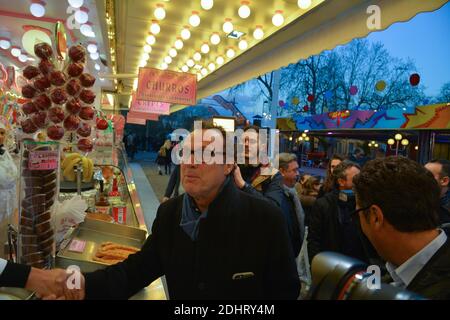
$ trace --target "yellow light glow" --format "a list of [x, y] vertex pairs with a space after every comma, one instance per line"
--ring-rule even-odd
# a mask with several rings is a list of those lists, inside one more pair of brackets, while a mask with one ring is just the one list
[[390, 145], [394, 145], [395, 144], [395, 140], [391, 138], [392, 139], [388, 139], [388, 144]]
[[395, 136], [395, 140], [399, 141], [403, 139], [401, 138], [403, 138], [401, 134], [396, 134]]

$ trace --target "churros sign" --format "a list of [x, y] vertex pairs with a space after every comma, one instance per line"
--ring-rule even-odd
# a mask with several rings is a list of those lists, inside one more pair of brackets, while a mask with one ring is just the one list
[[137, 87], [136, 99], [140, 100], [178, 104], [185, 105], [196, 105], [196, 100], [197, 82], [194, 74], [176, 72], [172, 71], [167, 71], [151, 68], [140, 68], [139, 72], [138, 89]]

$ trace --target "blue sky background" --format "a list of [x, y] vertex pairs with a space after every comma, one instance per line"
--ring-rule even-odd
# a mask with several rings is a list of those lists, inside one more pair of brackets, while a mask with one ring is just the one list
[[[436, 11], [421, 13], [412, 18], [410, 21], [395, 23], [385, 30], [373, 32], [366, 37], [370, 42], [382, 42], [392, 57], [404, 59], [404, 60], [411, 59], [415, 64], [417, 68], [416, 72], [420, 74], [421, 78], [421, 83], [425, 88], [425, 94], [432, 97], [438, 95], [442, 87], [445, 83], [450, 82], [450, 2]], [[267, 109], [263, 109], [263, 104], [264, 98], [261, 93], [256, 80], [249, 80], [245, 89], [230, 96], [228, 90], [218, 93], [228, 100], [234, 97], [236, 105], [247, 118], [251, 118], [255, 115], [261, 115]], [[226, 116], [226, 111], [218, 110]]]

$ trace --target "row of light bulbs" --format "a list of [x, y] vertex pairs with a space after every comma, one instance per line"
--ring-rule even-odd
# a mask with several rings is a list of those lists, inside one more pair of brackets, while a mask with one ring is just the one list
[[[156, 35], [160, 33], [161, 29], [158, 21], [163, 20], [166, 16], [166, 12], [163, 4], [157, 4], [154, 14], [156, 20], [153, 20], [150, 29], [150, 33], [147, 37], [141, 61], [139, 63], [139, 67], [144, 67], [149, 59], [152, 48], [150, 47], [156, 43]], [[178, 38], [161, 64], [161, 69], [167, 69], [169, 65], [177, 55], [177, 50], [181, 50], [184, 45], [183, 40], [187, 40], [192, 36], [188, 26], [184, 26], [180, 34], [181, 38]], [[243, 19], [250, 17], [251, 11], [249, 5], [250, 1], [241, 1], [241, 5], [238, 10], [238, 15]], [[188, 72], [190, 68], [195, 66], [195, 61], [201, 61], [201, 53], [195, 52], [193, 59], [188, 60], [180, 69], [184, 72]], [[272, 18], [272, 23], [279, 28], [284, 22], [283, 11], [277, 10]], [[197, 27], [201, 24], [201, 19], [198, 11], [192, 11], [192, 15], [189, 18], [189, 24], [193, 27]], [[253, 33], [253, 37], [257, 40], [263, 39], [264, 35], [263, 26], [257, 25]], [[234, 29], [231, 19], [227, 18], [222, 27], [223, 31], [227, 34], [231, 33]], [[201, 0], [201, 7], [205, 10], [210, 10], [214, 5], [214, 0]], [[212, 45], [218, 45], [221, 40], [219, 33], [215, 32], [209, 38]], [[298, 6], [303, 9], [307, 9], [311, 4], [311, 0], [298, 0]], [[239, 50], [245, 50], [249, 47], [246, 39], [241, 39], [238, 44]], [[201, 46], [200, 51], [205, 54], [209, 53], [210, 47], [206, 42]], [[233, 48], [228, 48], [225, 55], [229, 58], [233, 58], [236, 53]], [[208, 71], [205, 67], [201, 67], [199, 75], [199, 78], [207, 75]], [[220, 56], [216, 58], [216, 63], [221, 66], [224, 62], [224, 58]], [[209, 71], [214, 71], [217, 67], [212, 61], [208, 66]]]
[[20, 62], [25, 63], [29, 59], [27, 55], [21, 52], [23, 51], [18, 47], [16, 46], [11, 46], [11, 42], [9, 39], [5, 38], [0, 38], [0, 48], [4, 50], [9, 50], [10, 48], [11, 55], [19, 60]]

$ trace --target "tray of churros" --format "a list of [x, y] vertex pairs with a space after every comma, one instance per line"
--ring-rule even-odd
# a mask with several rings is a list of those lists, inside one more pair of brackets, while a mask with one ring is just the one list
[[131, 254], [138, 252], [144, 244], [146, 238], [147, 232], [141, 229], [97, 220], [87, 219], [76, 228], [72, 232], [63, 243], [56, 257], [56, 267], [65, 268], [75, 265], [79, 267], [82, 272], [91, 272], [120, 262], [124, 260]]

